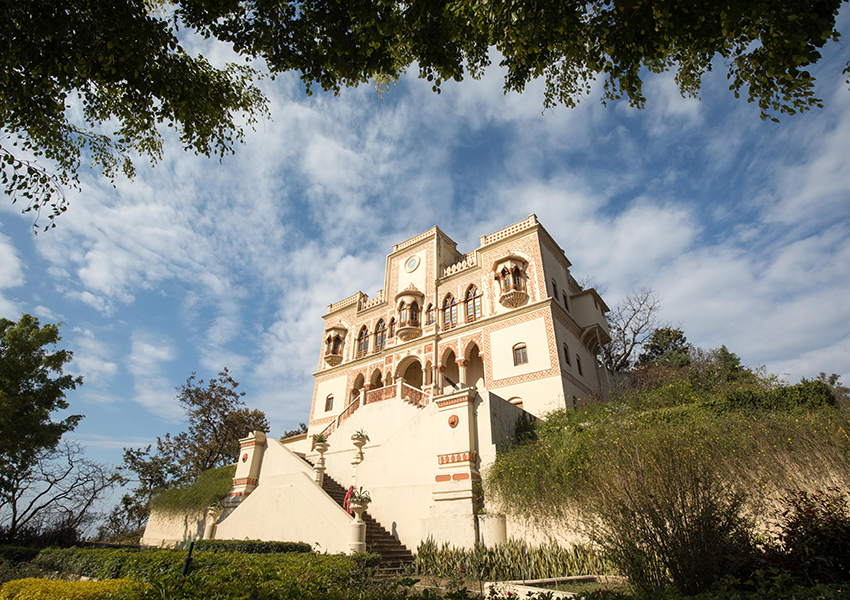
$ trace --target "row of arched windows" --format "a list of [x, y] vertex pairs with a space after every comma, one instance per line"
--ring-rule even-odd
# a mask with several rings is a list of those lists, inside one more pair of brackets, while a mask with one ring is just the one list
[[[483, 297], [481, 291], [473, 284], [467, 289], [462, 308], [451, 292], [445, 297], [442, 308], [442, 323], [443, 329], [452, 329], [458, 325], [460, 310], [464, 307], [467, 324], [483, 318]], [[359, 358], [369, 353], [370, 343], [370, 337], [373, 338], [374, 352], [380, 352], [385, 348], [387, 340], [393, 338], [395, 334], [396, 321], [393, 317], [387, 327], [383, 319], [378, 322], [374, 334], [370, 335], [368, 329], [364, 324], [357, 336], [356, 357]], [[398, 306], [399, 317], [398, 326], [403, 327], [419, 327], [421, 310], [417, 302], [407, 303], [403, 301]], [[434, 305], [430, 303], [425, 311], [425, 325], [432, 325], [436, 322]], [[329, 338], [329, 349], [331, 343]]]

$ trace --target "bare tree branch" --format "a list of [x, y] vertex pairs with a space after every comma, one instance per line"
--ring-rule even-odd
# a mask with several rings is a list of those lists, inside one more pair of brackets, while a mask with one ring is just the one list
[[636, 349], [640, 347], [660, 324], [658, 320], [658, 313], [661, 308], [661, 299], [650, 287], [643, 287], [637, 290], [633, 291], [620, 301], [608, 315], [611, 342], [603, 347], [602, 354], [602, 359], [608, 368], [614, 371], [626, 371], [633, 365], [632, 356]]

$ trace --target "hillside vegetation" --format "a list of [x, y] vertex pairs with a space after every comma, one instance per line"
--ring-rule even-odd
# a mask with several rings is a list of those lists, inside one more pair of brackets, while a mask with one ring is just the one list
[[[783, 568], [793, 576], [825, 581], [850, 580], [850, 520], [846, 492], [850, 487], [850, 412], [838, 404], [833, 387], [824, 379], [787, 385], [742, 367], [735, 355], [725, 349], [694, 355], [687, 360], [653, 363], [636, 369], [633, 380], [608, 403], [594, 403], [578, 411], [556, 411], [518, 435], [517, 443], [509, 452], [501, 454], [485, 478], [485, 491], [509, 510], [535, 520], [570, 519], [587, 534], [637, 587], [651, 592], [672, 585], [687, 593], [703, 591], [723, 581], [746, 580], [758, 569]], [[843, 549], [823, 548], [838, 539]]]

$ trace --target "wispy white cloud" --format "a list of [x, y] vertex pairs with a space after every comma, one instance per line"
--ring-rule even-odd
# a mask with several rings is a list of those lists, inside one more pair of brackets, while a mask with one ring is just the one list
[[182, 415], [182, 409], [174, 401], [175, 394], [174, 386], [164, 372], [164, 366], [174, 360], [176, 356], [172, 341], [161, 332], [137, 331], [132, 334], [132, 345], [130, 354], [126, 359], [128, 371], [133, 375], [135, 395], [134, 400], [152, 412], [165, 419], [175, 421]]
[[20, 316], [20, 304], [5, 297], [3, 291], [21, 286], [26, 282], [20, 259], [16, 250], [9, 238], [0, 233], [0, 316], [17, 321], [17, 317]]
[[98, 383], [107, 382], [114, 377], [118, 369], [118, 364], [108, 358], [115, 354], [115, 350], [107, 344], [96, 338], [95, 333], [90, 329], [83, 329], [76, 327], [72, 330], [74, 334], [74, 352], [73, 365], [74, 371], [82, 375], [86, 383]]

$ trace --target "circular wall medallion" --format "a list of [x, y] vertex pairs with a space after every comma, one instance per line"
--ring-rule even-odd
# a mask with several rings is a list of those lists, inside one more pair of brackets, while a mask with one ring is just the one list
[[459, 417], [456, 415], [451, 415], [448, 420], [448, 423], [451, 428], [456, 428], [459, 422]]
[[246, 453], [244, 453], [242, 457], [242, 461], [243, 463], [247, 461], [248, 457], [248, 454]]
[[412, 256], [408, 258], [405, 264], [405, 270], [409, 273], [414, 271], [419, 266], [420, 262], [420, 258], [417, 256]]

